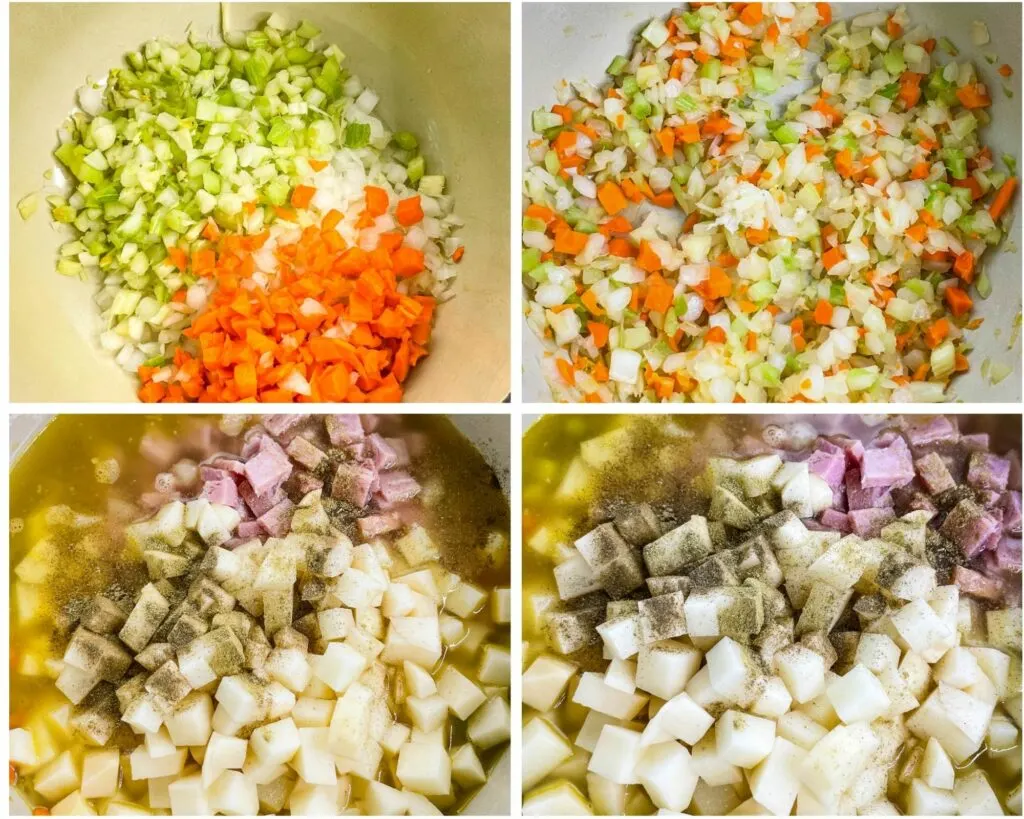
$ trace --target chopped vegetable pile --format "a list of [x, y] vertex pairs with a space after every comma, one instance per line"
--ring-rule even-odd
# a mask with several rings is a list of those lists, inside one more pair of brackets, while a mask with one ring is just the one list
[[[69, 195], [48, 196], [54, 221], [72, 226], [78, 237], [61, 247], [58, 272], [99, 282], [97, 301], [106, 327], [99, 341], [124, 369], [139, 373], [143, 401], [397, 401], [411, 367], [425, 354], [436, 303], [447, 298], [463, 249], [452, 233], [461, 223], [452, 214], [443, 176], [428, 175], [414, 134], [390, 132], [374, 114], [379, 97], [342, 67], [345, 56], [337, 47], [317, 44], [318, 30], [307, 21], [292, 31], [274, 14], [259, 29], [242, 34], [225, 34], [226, 43], [150, 41], [103, 82], [79, 90], [80, 110], [65, 123], [56, 155], [74, 187]], [[23, 202], [22, 214], [32, 215], [32, 202]]]
[[[753, 418], [727, 424], [646, 415], [599, 421], [603, 431], [590, 437], [594, 417], [549, 418], [534, 449], [548, 465], [524, 485], [524, 534], [542, 573], [526, 599], [523, 741], [524, 815], [927, 815], [1019, 815], [1021, 807], [1021, 475], [1019, 450], [997, 455], [985, 427], [1019, 442], [1019, 428], [970, 419], [970, 433], [950, 418], [898, 418], [875, 430], [840, 415], [778, 427]], [[815, 426], [852, 432], [819, 436]]]
[[[833, 22], [829, 4], [697, 4], [646, 25], [629, 57], [617, 56], [606, 69], [611, 81], [599, 88], [586, 81], [558, 84], [558, 105], [535, 111], [524, 186], [523, 257], [527, 321], [546, 346], [542, 367], [556, 399], [578, 401], [944, 401], [953, 375], [968, 369], [966, 331], [981, 325], [973, 305], [993, 290], [984, 269], [985, 253], [1003, 241], [1017, 184], [1014, 158], [1004, 155], [1001, 169], [978, 133], [989, 121], [990, 92], [971, 62], [943, 61], [925, 26], [913, 26], [904, 8]], [[773, 107], [770, 97], [809, 75], [814, 86]]]

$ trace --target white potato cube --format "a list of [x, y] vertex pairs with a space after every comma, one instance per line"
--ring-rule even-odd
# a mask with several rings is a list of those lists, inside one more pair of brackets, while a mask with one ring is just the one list
[[309, 660], [314, 674], [331, 688], [336, 694], [341, 694], [360, 676], [367, 666], [368, 662], [367, 658], [362, 654], [346, 644], [334, 642], [328, 645], [323, 655], [310, 655]]
[[392, 664], [398, 664], [405, 660], [414, 662], [428, 669], [432, 668], [440, 658], [442, 649], [438, 617], [395, 617], [390, 620], [385, 643], [385, 647], [381, 657], [383, 661]]
[[734, 765], [745, 768], [752, 768], [764, 759], [771, 752], [775, 739], [776, 726], [774, 721], [732, 710], [728, 710], [718, 719], [715, 730], [719, 752], [726, 761]]
[[466, 720], [485, 702], [486, 697], [482, 690], [472, 681], [452, 666], [446, 666], [437, 681], [437, 689], [439, 694], [447, 703], [449, 708], [459, 719]]
[[201, 774], [195, 774], [171, 782], [168, 786], [171, 812], [175, 815], [207, 816], [213, 814], [206, 788], [203, 784]]
[[719, 753], [716, 732], [712, 728], [692, 749], [692, 763], [694, 770], [700, 778], [710, 786], [716, 787], [738, 784], [744, 782], [743, 770], [729, 762]]
[[634, 764], [635, 773], [649, 796], [657, 807], [671, 811], [681, 812], [689, 806], [698, 782], [698, 776], [693, 769], [689, 752], [679, 742], [667, 742], [654, 745], [644, 749]]
[[208, 790], [208, 796], [212, 810], [221, 814], [239, 816], [252, 816], [259, 813], [259, 801], [256, 782], [239, 771], [233, 770], [227, 770], [221, 773]]
[[640, 689], [666, 700], [682, 692], [690, 678], [699, 670], [703, 656], [702, 652], [693, 646], [677, 641], [667, 640], [641, 647], [637, 657], [636, 685]]
[[522, 786], [524, 791], [533, 787], [573, 755], [573, 748], [568, 739], [551, 723], [540, 717], [534, 717], [522, 727]]
[[934, 662], [940, 658], [953, 639], [954, 633], [927, 602], [917, 598], [890, 615], [890, 623], [906, 649], [921, 654], [928, 662]]
[[289, 762], [299, 748], [300, 743], [298, 728], [293, 720], [289, 718], [263, 725], [254, 730], [249, 739], [249, 745], [256, 757], [265, 765], [277, 765]]
[[631, 719], [636, 716], [646, 703], [648, 698], [635, 693], [630, 694], [608, 686], [602, 675], [595, 672], [587, 672], [582, 675], [573, 697], [573, 702], [588, 708], [600, 711], [618, 719]]
[[929, 737], [919, 766], [918, 774], [923, 782], [930, 787], [945, 790], [952, 790], [954, 786], [955, 776], [953, 765], [938, 740], [934, 737]]
[[297, 648], [275, 648], [270, 653], [264, 665], [264, 669], [267, 675], [296, 694], [302, 693], [307, 687], [312, 676], [312, 671], [305, 652]]
[[550, 711], [562, 696], [569, 681], [577, 670], [575, 665], [565, 660], [548, 655], [541, 655], [534, 660], [522, 677], [522, 700], [523, 704], [542, 712]]
[[431, 696], [437, 692], [437, 686], [430, 673], [415, 663], [404, 661], [403, 668], [406, 686], [406, 691], [413, 696], [423, 698]]
[[13, 728], [9, 734], [9, 758], [11, 763], [25, 768], [34, 767], [38, 764], [39, 759], [36, 750], [34, 737], [31, 732], [24, 728]]
[[865, 666], [857, 664], [844, 675], [831, 683], [827, 689], [827, 695], [834, 709], [842, 721], [847, 724], [855, 722], [871, 722], [883, 715], [890, 707], [890, 700], [878, 679]]
[[639, 783], [640, 779], [636, 771], [636, 766], [641, 750], [641, 732], [610, 724], [603, 728], [588, 765], [588, 770], [599, 775], [612, 782], [624, 785]]
[[771, 676], [766, 680], [764, 689], [761, 694], [750, 707], [750, 712], [755, 715], [771, 719], [778, 719], [789, 711], [793, 701], [792, 696], [781, 677], [777, 676]]
[[426, 796], [447, 796], [451, 791], [451, 782], [452, 770], [451, 761], [443, 745], [412, 742], [407, 742], [400, 750], [395, 774], [403, 787]]
[[952, 816], [957, 815], [957, 802], [952, 791], [937, 789], [930, 787], [921, 780], [914, 778], [907, 789], [906, 803], [908, 815], [917, 816]]
[[300, 746], [290, 764], [303, 781], [312, 785], [334, 786], [337, 782], [337, 773], [334, 756], [331, 752], [329, 742], [329, 730], [325, 728], [299, 727]]
[[486, 685], [508, 686], [511, 681], [511, 655], [508, 649], [497, 645], [486, 644], [483, 648], [478, 669], [477, 676], [480, 682]]
[[97, 815], [95, 811], [81, 792], [76, 790], [54, 805], [48, 812], [52, 815], [56, 816], [73, 815]]
[[81, 783], [80, 767], [70, 751], [65, 751], [35, 774], [34, 789], [49, 802], [56, 802], [79, 788]]
[[955, 764], [959, 765], [977, 751], [985, 737], [994, 710], [994, 703], [983, 701], [940, 682], [922, 705], [907, 721], [907, 729], [921, 738], [935, 737]]
[[472, 744], [466, 743], [454, 749], [451, 753], [453, 781], [465, 788], [475, 787], [482, 784], [486, 781], [486, 774]]
[[586, 815], [593, 815], [593, 810], [576, 786], [566, 780], [562, 780], [532, 792], [524, 798], [522, 809], [523, 815], [548, 817], [557, 816]]
[[821, 655], [806, 646], [799, 644], [791, 644], [775, 654], [774, 661], [776, 671], [797, 703], [805, 703], [813, 699], [825, 691], [825, 663]]
[[1003, 811], [998, 798], [994, 792], [984, 772], [980, 770], [975, 770], [962, 777], [958, 777], [953, 792], [959, 814], [963, 816], [985, 816], [1002, 815]]
[[481, 750], [485, 750], [509, 739], [511, 730], [511, 717], [508, 703], [503, 696], [494, 695], [486, 703], [476, 710], [467, 723], [467, 735], [472, 743]]
[[83, 757], [82, 770], [81, 793], [84, 798], [108, 798], [114, 796], [118, 788], [120, 768], [120, 752], [116, 749], [100, 749], [87, 751]]
[[[355, 682], [348, 688], [343, 696], [336, 702], [329, 729], [330, 748], [333, 752], [357, 760], [359, 751], [363, 748], [369, 736], [371, 709], [374, 699], [373, 690], [360, 682]], [[313, 784], [331, 784], [322, 781]]]
[[887, 668], [895, 669], [899, 665], [901, 653], [900, 649], [892, 639], [885, 634], [866, 632], [860, 635], [855, 653], [854, 662], [863, 666], [875, 674], [879, 674]]
[[880, 739], [868, 725], [863, 724], [837, 725], [810, 750], [800, 766], [801, 783], [808, 788], [816, 798], [824, 804], [831, 803], [831, 795], [840, 792], [850, 786], [865, 768], [880, 745]]
[[978, 683], [983, 673], [976, 657], [966, 647], [956, 646], [946, 651], [933, 669], [933, 676], [936, 680], [956, 688], [965, 689]]
[[337, 783], [326, 785], [314, 785], [300, 780], [288, 796], [289, 813], [294, 816], [333, 816], [339, 813], [339, 789]]
[[438, 729], [445, 723], [449, 710], [449, 706], [446, 700], [438, 694], [422, 698], [413, 696], [405, 698], [405, 708], [414, 727], [421, 731], [430, 732]]
[[752, 797], [775, 816], [786, 816], [790, 815], [800, 787], [800, 769], [807, 752], [779, 735], [775, 741], [769, 754], [750, 774], [749, 783]]
[[642, 648], [640, 633], [640, 617], [636, 614], [625, 616], [617, 617], [599, 624], [596, 629], [601, 638], [608, 655], [615, 659], [626, 660], [636, 655]]
[[209, 740], [203, 761], [202, 773], [204, 786], [209, 788], [220, 774], [224, 770], [233, 769], [239, 770], [244, 766], [248, 745], [246, 740], [237, 737], [227, 736], [214, 732]]
[[663, 705], [649, 721], [643, 732], [644, 740], [642, 745], [649, 745], [669, 739], [679, 740], [691, 746], [698, 742], [707, 732], [714, 723], [714, 718], [684, 692], [677, 695]]
[[212, 732], [213, 701], [209, 694], [194, 690], [178, 703], [165, 721], [171, 740], [178, 746], [206, 746]]
[[777, 723], [777, 733], [779, 737], [783, 738], [805, 750], [809, 750], [828, 733], [828, 729], [813, 720], [809, 715], [799, 711], [790, 711], [779, 717]]

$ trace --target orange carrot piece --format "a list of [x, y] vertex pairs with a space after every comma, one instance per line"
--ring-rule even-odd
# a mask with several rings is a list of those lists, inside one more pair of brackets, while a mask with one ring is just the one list
[[294, 188], [290, 202], [293, 207], [300, 209], [308, 208], [311, 201], [316, 192], [316, 188], [309, 186], [300, 184]]
[[953, 270], [956, 275], [968, 285], [974, 280], [975, 260], [973, 254], [969, 251], [965, 251], [957, 256], [953, 266]]
[[372, 186], [367, 186], [364, 188], [365, 198], [365, 211], [371, 216], [375, 217], [383, 215], [387, 212], [389, 202], [387, 193], [383, 188]]
[[627, 200], [621, 188], [614, 181], [608, 181], [599, 186], [597, 192], [597, 198], [601, 205], [609, 215], [614, 216], [627, 206]]
[[421, 221], [425, 217], [422, 208], [420, 195], [416, 195], [399, 201], [396, 207], [395, 216], [396, 220], [403, 226], [408, 227]]
[[994, 220], [998, 220], [1006, 210], [1010, 203], [1017, 185], [1017, 181], [1016, 177], [1010, 177], [1002, 185], [993, 200], [989, 208], [989, 212]]
[[827, 299], [819, 299], [815, 307], [813, 315], [816, 323], [823, 326], [831, 323], [833, 315], [833, 306]]
[[987, 94], [983, 85], [979, 84], [975, 85], [968, 85], [957, 89], [956, 95], [961, 104], [966, 108], [973, 109], [989, 107], [991, 104], [991, 100]]
[[819, 2], [815, 4], [820, 22], [822, 26], [828, 26], [832, 20], [832, 12], [831, 5], [826, 2]]
[[571, 363], [563, 358], [556, 358], [556, 366], [559, 373], [563, 380], [570, 385], [575, 385], [576, 381], [575, 375], [575, 371]]
[[954, 286], [946, 288], [944, 292], [944, 298], [952, 313], [956, 317], [962, 316], [969, 312], [973, 307], [973, 301], [967, 293], [962, 289]]
[[607, 345], [609, 335], [609, 326], [599, 322], [588, 322], [587, 326], [591, 336], [595, 344], [599, 349]]

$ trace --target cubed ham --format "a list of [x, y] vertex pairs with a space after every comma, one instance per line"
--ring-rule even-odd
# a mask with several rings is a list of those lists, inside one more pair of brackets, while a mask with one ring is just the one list
[[303, 421], [306, 416], [299, 414], [275, 414], [261, 416], [260, 420], [262, 424], [270, 434], [276, 437], [281, 435], [293, 428]]
[[967, 483], [978, 489], [986, 489], [1001, 492], [1007, 488], [1010, 470], [1010, 463], [1009, 459], [997, 456], [989, 452], [979, 452], [971, 453], [968, 464]]
[[288, 456], [276, 441], [265, 435], [260, 439], [259, 450], [245, 462], [245, 474], [256, 496], [264, 496], [273, 493], [290, 475], [292, 471], [292, 463]]
[[404, 525], [401, 516], [396, 511], [388, 511], [358, 519], [358, 524], [361, 535], [365, 538], [371, 538], [397, 530]]
[[1010, 471], [1008, 483], [1008, 488], [1017, 491], [1021, 491], [1022, 487], [1022, 467], [1020, 453], [1015, 450], [1008, 452], [1007, 456], [1010, 462]]
[[845, 478], [846, 466], [846, 457], [844, 451], [824, 439], [819, 439], [818, 447], [807, 460], [809, 470], [823, 479], [832, 488], [834, 492], [842, 486]]
[[841, 446], [846, 455], [847, 461], [849, 466], [859, 469], [862, 463], [865, 448], [862, 442], [858, 439], [843, 437], [834, 440], [834, 442]]
[[1002, 597], [1003, 584], [1000, 579], [987, 576], [979, 572], [958, 565], [954, 568], [952, 578], [954, 584], [964, 593], [985, 600], [997, 601]]
[[180, 454], [180, 448], [177, 442], [166, 436], [155, 432], [148, 432], [143, 435], [139, 445], [139, 452], [147, 460], [161, 469], [168, 467], [178, 459]]
[[283, 489], [279, 486], [272, 491], [264, 495], [258, 495], [247, 481], [243, 481], [238, 484], [238, 490], [247, 507], [252, 511], [254, 517], [259, 518], [287, 497]]
[[261, 528], [268, 534], [275, 537], [284, 537], [290, 529], [291, 521], [294, 508], [294, 504], [286, 497], [263, 514], [258, 517], [258, 522]]
[[1000, 535], [1000, 522], [990, 513], [971, 500], [963, 499], [951, 510], [940, 528], [942, 534], [959, 546], [965, 556], [970, 558], [987, 548], [987, 541]]
[[1022, 515], [1022, 500], [1021, 491], [1009, 490], [1001, 494], [998, 504], [1003, 513], [1003, 530], [1007, 532], [1014, 532], [1018, 533], [1021, 531]]
[[243, 542], [259, 537], [265, 532], [258, 520], [242, 521], [238, 527], [236, 533], [238, 539]]
[[897, 519], [893, 508], [883, 507], [851, 510], [848, 514], [848, 518], [852, 532], [862, 537], [877, 537], [885, 526]]
[[916, 447], [942, 442], [955, 443], [959, 437], [958, 430], [952, 421], [944, 416], [937, 416], [932, 418], [916, 420], [908, 424], [906, 431], [907, 436], [911, 444]]
[[391, 505], [398, 502], [410, 500], [421, 492], [421, 485], [407, 473], [403, 471], [382, 472], [379, 476], [379, 487], [377, 491], [386, 504]]
[[327, 457], [325, 453], [305, 438], [300, 435], [295, 437], [288, 445], [286, 451], [289, 456], [298, 463], [310, 470], [316, 469]]
[[914, 461], [914, 466], [921, 481], [927, 491], [933, 494], [939, 494], [956, 487], [956, 483], [951, 474], [944, 459], [937, 452], [930, 452]]
[[990, 437], [988, 433], [972, 433], [974, 434], [964, 435], [960, 438], [960, 442], [967, 451], [982, 451], [989, 450], [990, 446]]
[[345, 462], [339, 465], [331, 486], [331, 493], [333, 497], [345, 500], [361, 508], [367, 505], [373, 492], [376, 488], [378, 483], [378, 472], [373, 460], [365, 460], [358, 462]]
[[199, 468], [200, 479], [205, 482], [216, 481], [224, 479], [235, 480], [235, 474], [226, 470], [203, 464]]
[[301, 495], [304, 495], [323, 488], [323, 481], [310, 473], [303, 471], [298, 471], [293, 475], [292, 479], [295, 490]]
[[819, 520], [822, 525], [829, 529], [845, 533], [851, 532], [851, 524], [849, 516], [845, 513], [832, 509], [827, 509], [822, 512]]
[[847, 504], [850, 511], [875, 508], [879, 506], [893, 506], [892, 492], [886, 488], [864, 488], [861, 484], [861, 476], [859, 471], [851, 468], [846, 474], [846, 482]]
[[365, 437], [364, 428], [359, 415], [351, 414], [340, 414], [336, 415], [328, 415], [325, 420], [325, 425], [331, 443], [336, 446], [342, 446], [361, 440]]
[[400, 468], [409, 466], [411, 462], [409, 449], [404, 438], [387, 438], [385, 439], [397, 456], [395, 467]]
[[359, 416], [364, 430], [367, 434], [375, 432], [379, 428], [381, 420], [381, 416], [374, 414], [368, 414]]
[[142, 494], [139, 499], [139, 505], [148, 512], [152, 512], [175, 500], [181, 499], [181, 493], [169, 491], [150, 491]]
[[869, 448], [864, 453], [861, 470], [861, 487], [866, 488], [888, 488], [899, 487], [911, 482], [915, 476], [914, 467], [910, 451], [902, 437], [896, 436], [889, 445], [882, 448]]
[[386, 439], [376, 433], [372, 433], [367, 439], [368, 450], [367, 455], [373, 458], [378, 470], [382, 471], [391, 469], [398, 465], [399, 456], [391, 443], [391, 439]]
[[238, 476], [243, 476], [245, 473], [245, 462], [241, 459], [230, 456], [218, 456], [211, 459], [208, 463], [209, 467], [222, 470]]
[[911, 493], [905, 504], [905, 512], [918, 511], [926, 511], [933, 515], [937, 513], [937, 508], [928, 495], [920, 491], [916, 491]]
[[1022, 566], [1022, 541], [1020, 537], [1002, 536], [994, 552], [997, 565], [1001, 570], [1014, 572], [1020, 575]]
[[207, 499], [212, 503], [234, 507], [238, 504], [239, 500], [238, 488], [235, 482], [227, 473], [223, 473], [223, 477], [205, 481], [202, 490], [200, 497]]

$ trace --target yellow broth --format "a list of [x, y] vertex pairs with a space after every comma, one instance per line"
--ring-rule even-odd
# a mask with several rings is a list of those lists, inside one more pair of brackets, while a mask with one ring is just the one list
[[[133, 597], [150, 580], [141, 558], [126, 555], [120, 534], [128, 521], [149, 516], [139, 510], [131, 520], [119, 519], [111, 510], [152, 490], [160, 469], [139, 454], [139, 443], [147, 432], [157, 432], [182, 444], [181, 456], [199, 462], [214, 452], [239, 453], [243, 434], [228, 436], [218, 431], [219, 416], [63, 415], [52, 420], [28, 446], [14, 464], [10, 474], [10, 728], [46, 725], [58, 754], [69, 748], [79, 754], [88, 747], [66, 727], [72, 706], [55, 686], [45, 661], [60, 659], [81, 606], [98, 592]], [[441, 564], [488, 591], [509, 585], [509, 503], [494, 473], [473, 445], [442, 415], [383, 416], [379, 431], [386, 435], [421, 433], [425, 445], [408, 469], [432, 498], [424, 507], [424, 523], [441, 548]], [[56, 545], [54, 559], [60, 567], [43, 589], [32, 623], [19, 623], [16, 567], [35, 543], [46, 537]], [[490, 599], [481, 610], [465, 620], [471, 638], [447, 649], [440, 663], [453, 666], [476, 682], [482, 644], [510, 647], [510, 628], [492, 621]], [[119, 797], [146, 805], [148, 783], [123, 776]], [[433, 799], [446, 812], [461, 809], [476, 793], [453, 784], [453, 796]], [[112, 486], [97, 481], [96, 464], [111, 457], [120, 463], [120, 475]], [[111, 741], [127, 753], [141, 740], [123, 725]], [[104, 517], [103, 525], [79, 531], [65, 524], [75, 515]], [[453, 717], [449, 722], [449, 748], [466, 742], [465, 724]], [[16, 788], [29, 804], [38, 804], [30, 773], [19, 777]], [[506, 748], [503, 744], [478, 754], [486, 772], [491, 770]], [[382, 782], [395, 785], [394, 759], [386, 756], [379, 773]], [[483, 549], [490, 533], [501, 534], [502, 549]], [[395, 695], [401, 673], [389, 667], [391, 695]], [[361, 797], [358, 780], [354, 781], [352, 800]], [[213, 428], [213, 446], [201, 444]], [[403, 707], [393, 699], [389, 703], [393, 714]]]
[[[663, 516], [683, 523], [691, 514], [706, 514], [708, 491], [703, 477], [707, 460], [711, 456], [739, 457], [735, 450], [746, 435], [758, 436], [767, 423], [807, 421], [825, 433], [844, 432], [857, 436], [869, 430], [859, 417], [825, 416], [634, 416], [558, 414], [541, 417], [523, 436], [523, 610], [524, 670], [539, 655], [552, 652], [542, 631], [543, 611], [561, 607], [553, 572], [558, 554], [625, 504], [649, 503]], [[583, 442], [624, 426], [630, 429], [628, 445], [604, 466], [591, 472], [582, 491], [575, 497], [559, 497], [559, 491]], [[957, 773], [977, 765], [984, 770], [1001, 801], [1021, 782], [1020, 747], [996, 752], [984, 749]], [[994, 452], [1020, 446], [1019, 416], [1008, 416], [1005, 424], [999, 416], [959, 417], [961, 431], [990, 433]], [[578, 673], [554, 708], [543, 715], [573, 741], [587, 714], [587, 709], [572, 702]], [[568, 779], [586, 795], [587, 754], [577, 747], [574, 756], [535, 787], [539, 788], [557, 779]], [[602, 671], [606, 666], [600, 643], [566, 657], [584, 671]], [[627, 787], [626, 814], [639, 815], [657, 811], [641, 786]], [[524, 706], [523, 723], [539, 714]]]

